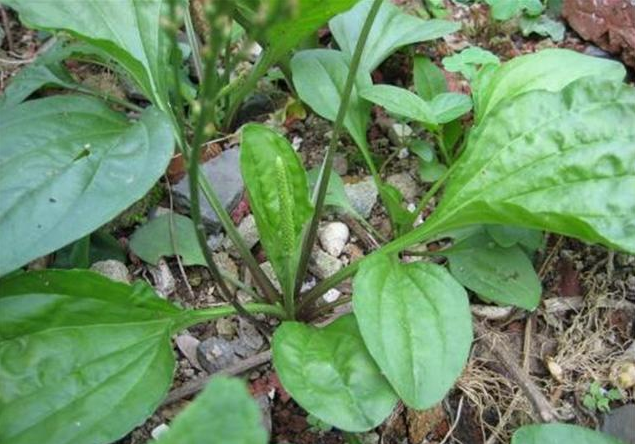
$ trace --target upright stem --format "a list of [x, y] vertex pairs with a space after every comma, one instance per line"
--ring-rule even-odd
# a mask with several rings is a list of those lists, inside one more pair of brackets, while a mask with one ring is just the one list
[[189, 7], [184, 7], [184, 19], [188, 41], [192, 52], [192, 57], [194, 62], [194, 66], [199, 82], [203, 82], [203, 76], [204, 76], [202, 59], [200, 54], [199, 41], [193, 24], [191, 15]]
[[296, 276], [295, 289], [294, 293], [298, 294], [307, 270], [309, 261], [325, 199], [332, 168], [333, 160], [339, 139], [339, 134], [342, 128], [347, 111], [353, 87], [357, 76], [357, 72], [365, 44], [378, 11], [382, 4], [383, 0], [374, 0], [363, 26], [352, 57], [338, 112], [334, 123], [332, 136], [320, 172], [314, 200], [315, 210], [308, 229], [304, 234], [300, 260]]

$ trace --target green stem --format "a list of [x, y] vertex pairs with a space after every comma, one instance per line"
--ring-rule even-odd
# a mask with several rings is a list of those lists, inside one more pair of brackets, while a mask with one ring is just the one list
[[[222, 306], [212, 307], [203, 309], [199, 309], [188, 312], [186, 321], [179, 326], [178, 330], [192, 326], [200, 323], [217, 319], [224, 317], [239, 314], [234, 307], [229, 305], [224, 305]], [[276, 317], [280, 319], [284, 319], [286, 314], [284, 310], [281, 306], [277, 305], [253, 303], [246, 303], [243, 307], [245, 311], [251, 314], [266, 314]]]
[[295, 288], [294, 293], [298, 293], [300, 289], [308, 267], [309, 260], [315, 240], [318, 226], [324, 204], [333, 163], [334, 156], [346, 115], [362, 54], [374, 20], [384, 0], [374, 0], [363, 26], [352, 57], [338, 112], [334, 123], [332, 136], [320, 172], [314, 197], [314, 204], [315, 210], [308, 229], [303, 237], [302, 249], [296, 276]]
[[193, 24], [189, 7], [185, 5], [184, 19], [186, 31], [187, 36], [190, 47], [192, 51], [192, 55], [194, 63], [194, 66], [199, 82], [203, 82], [203, 76], [204, 76], [202, 59], [200, 53], [199, 42]]
[[445, 163], [449, 168], [452, 164], [452, 158], [448, 152], [442, 133], [442, 129], [438, 129], [440, 130], [434, 132], [435, 137]]
[[136, 112], [143, 112], [144, 108], [141, 107], [130, 102], [116, 97], [104, 92], [81, 86], [71, 87], [67, 88], [68, 90], [79, 92], [100, 98], [111, 103], [122, 106]]
[[452, 164], [443, 174], [431, 187], [421, 199], [414, 212], [415, 215], [419, 215], [423, 211], [440, 188], [445, 182], [454, 170], [456, 164]]

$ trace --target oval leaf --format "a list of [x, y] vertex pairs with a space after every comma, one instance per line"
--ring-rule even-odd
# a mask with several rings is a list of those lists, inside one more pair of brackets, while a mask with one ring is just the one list
[[[361, 72], [370, 73], [384, 60], [396, 50], [409, 44], [436, 39], [460, 29], [460, 24], [441, 20], [425, 20], [402, 12], [400, 8], [385, 0], [381, 6], [374, 21], [365, 45], [359, 68]], [[337, 16], [329, 22], [329, 27], [338, 45], [350, 60], [354, 52], [361, 30], [371, 8], [372, 0], [362, 0], [347, 12]]]
[[146, 262], [156, 265], [161, 257], [179, 255], [183, 260], [183, 265], [207, 265], [198, 241], [193, 221], [187, 217], [174, 213], [170, 214], [164, 214], [151, 220], [137, 229], [130, 238], [129, 246], [132, 252]]
[[57, 444], [109, 443], [119, 438], [152, 414], [169, 389], [175, 364], [169, 336], [188, 320], [188, 313], [159, 298], [148, 285], [141, 283], [130, 286], [112, 281], [89, 271], [44, 271], [21, 274], [0, 282], [0, 415], [0, 442], [16, 444], [48, 443]]
[[414, 57], [414, 61], [413, 74], [415, 89], [418, 95], [425, 100], [429, 101], [439, 94], [446, 92], [448, 88], [445, 76], [442, 70], [427, 57], [418, 55]]
[[467, 360], [472, 340], [472, 327], [468, 299], [465, 291], [444, 268], [434, 264], [419, 262], [404, 264], [383, 255], [377, 255], [363, 262], [354, 282], [353, 302], [355, 315], [366, 346], [388, 380], [405, 404], [414, 409], [427, 409], [442, 400], [460, 374]]
[[501, 103], [471, 134], [466, 148], [448, 185], [443, 199], [427, 223], [446, 230], [475, 223], [500, 223], [555, 232], [629, 251], [635, 251], [635, 193], [628, 191], [635, 189], [635, 125], [635, 88], [588, 78], [576, 81], [560, 92], [534, 91]]
[[240, 161], [242, 175], [249, 194], [250, 202], [263, 245], [285, 292], [292, 292], [302, 239], [302, 231], [305, 223], [311, 218], [313, 209], [309, 196], [307, 177], [299, 157], [289, 142], [282, 136], [263, 125], [249, 124], [242, 129]]
[[276, 331], [273, 338], [273, 363], [284, 387], [302, 407], [322, 421], [346, 431], [359, 432], [374, 428], [390, 414], [397, 400], [394, 393], [369, 354], [363, 342], [353, 315], [345, 315], [326, 327], [320, 329], [296, 322], [285, 322]]
[[174, 143], [170, 122], [165, 114], [153, 109], [145, 111], [138, 122], [131, 124], [97, 99], [71, 96], [59, 96], [27, 102], [0, 113], [0, 243], [3, 247], [3, 253], [0, 257], [0, 276], [92, 232], [142, 197], [163, 174], [172, 155]]
[[436, 96], [431, 102], [431, 106], [437, 122], [443, 124], [448, 123], [462, 116], [471, 110], [472, 106], [472, 102], [469, 96], [463, 94], [453, 93], [443, 93]]
[[210, 441], [211, 436], [215, 442], [225, 444], [267, 444], [267, 433], [263, 427], [260, 409], [249, 393], [244, 383], [240, 380], [217, 376], [210, 381], [203, 392], [181, 413], [177, 416], [167, 432], [158, 440], [156, 444], [202, 444]]
[[619, 440], [605, 434], [586, 428], [574, 425], [566, 424], [537, 424], [522, 427], [515, 432], [512, 438], [511, 444], [624, 444]]
[[540, 301], [541, 291], [541, 283], [530, 260], [519, 246], [515, 245], [505, 248], [500, 246], [485, 233], [478, 233], [438, 253], [448, 258], [451, 273], [461, 284], [475, 292], [488, 302], [492, 301], [505, 305], [512, 305], [529, 310], [535, 309]]
[[416, 121], [435, 125], [437, 122], [434, 109], [424, 100], [415, 94], [405, 89], [390, 85], [374, 85], [360, 91], [360, 95], [364, 98], [385, 108], [390, 112]]

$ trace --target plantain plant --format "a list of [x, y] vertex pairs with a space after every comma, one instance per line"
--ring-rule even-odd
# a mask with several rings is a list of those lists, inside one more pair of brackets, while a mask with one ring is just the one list
[[[540, 231], [549, 231], [631, 252], [635, 251], [634, 196], [635, 170], [635, 89], [623, 83], [623, 65], [564, 50], [546, 50], [506, 62], [472, 67], [472, 97], [447, 92], [430, 61], [419, 59], [415, 93], [371, 83], [370, 72], [395, 50], [413, 43], [437, 38], [458, 29], [452, 22], [418, 19], [381, 0], [302, 0], [295, 2], [218, 1], [208, 3], [206, 11], [211, 33], [198, 61], [201, 81], [194, 99], [183, 93], [183, 56], [176, 41], [183, 14], [192, 48], [197, 46], [185, 3], [175, 0], [57, 1], [55, 5], [34, 0], [4, 0], [28, 26], [70, 35], [75, 41], [58, 45], [47, 58], [25, 69], [7, 90], [0, 108], [0, 275], [6, 275], [0, 282], [0, 443], [106, 443], [118, 439], [153, 413], [170, 387], [175, 364], [170, 337], [188, 326], [239, 313], [268, 333], [255, 314], [269, 315], [282, 321], [272, 337], [273, 364], [285, 389], [315, 418], [349, 432], [367, 431], [384, 421], [399, 400], [411, 408], [426, 409], [444, 399], [467, 362], [473, 334], [466, 286], [483, 299], [534, 310], [540, 301], [540, 286], [528, 255], [540, 245]], [[120, 284], [85, 270], [21, 271], [26, 263], [89, 235], [147, 192], [163, 174], [175, 148], [187, 159], [192, 199], [191, 223], [179, 220], [199, 242], [196, 260], [206, 262], [226, 304], [197, 310], [183, 309], [159, 298], [146, 283]], [[250, 123], [241, 129], [241, 169], [262, 243], [280, 284], [280, 292], [260, 268], [198, 166], [202, 145], [232, 125], [237, 108], [268, 69], [277, 63], [288, 73], [300, 98], [318, 114], [334, 122], [332, 137], [313, 189], [298, 155], [284, 137], [264, 125]], [[333, 159], [342, 130], [349, 132], [364, 156], [393, 224], [395, 237], [373, 253], [303, 291], [310, 254], [329, 191]], [[443, 189], [438, 205], [422, 224], [414, 228], [415, 216], [403, 208], [399, 191], [384, 183], [373, 161], [366, 133], [371, 107], [369, 99], [417, 122], [435, 140], [448, 168], [419, 201], [420, 211]], [[253, 426], [254, 408], [240, 395], [234, 400], [227, 390], [241, 390], [234, 382], [215, 379], [194, 407], [177, 420], [164, 442], [201, 442], [201, 437], [218, 432], [225, 442], [265, 442], [267, 437]], [[210, 203], [254, 278], [258, 302], [242, 304], [234, 297], [207, 246], [200, 213], [200, 193]], [[144, 108], [75, 84], [59, 61], [72, 56], [107, 64], [134, 84], [151, 105]], [[201, 435], [188, 435], [212, 393], [245, 413], [240, 430], [228, 431], [216, 420]], [[235, 22], [265, 49], [252, 70], [233, 79], [217, 69], [220, 59], [230, 71], [245, 55], [228, 45]], [[319, 329], [312, 323], [340, 302], [317, 305], [318, 297], [353, 275], [352, 312]], [[327, 21], [340, 49], [292, 50]], [[426, 254], [417, 261], [402, 261], [413, 245], [421, 248], [440, 239], [452, 239], [451, 247]], [[76, 93], [24, 101], [37, 89], [53, 84]], [[474, 124], [467, 129], [459, 117], [474, 107]], [[429, 254], [447, 258], [448, 268], [426, 259]], [[516, 440], [522, 444], [537, 435], [533, 428]], [[128, 115], [110, 108], [109, 103], [128, 109]]]

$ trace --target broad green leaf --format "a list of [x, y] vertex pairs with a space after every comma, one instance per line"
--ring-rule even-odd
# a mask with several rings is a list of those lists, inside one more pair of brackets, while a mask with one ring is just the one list
[[10, 82], [0, 97], [0, 111], [17, 105], [23, 101], [35, 92], [45, 86], [51, 85], [61, 87], [72, 88], [76, 86], [72, 79], [63, 77], [56, 73], [48, 66], [36, 62], [27, 66], [20, 71]]
[[151, 220], [135, 230], [130, 239], [129, 247], [133, 253], [146, 262], [156, 265], [161, 257], [165, 257], [177, 255], [181, 256], [184, 265], [207, 265], [199, 245], [193, 221], [189, 218], [175, 213], [170, 214], [164, 214]]
[[445, 57], [442, 62], [446, 70], [453, 72], [459, 72], [467, 79], [471, 81], [477, 77], [479, 67], [490, 65], [498, 65], [500, 62], [497, 56], [490, 52], [479, 47], [470, 47], [454, 55]]
[[152, 414], [169, 390], [175, 365], [170, 336], [188, 323], [190, 314], [159, 298], [147, 284], [139, 282], [132, 286], [122, 284], [88, 271], [43, 271], [22, 274], [0, 281], [0, 415], [0, 442], [15, 444], [62, 444], [109, 443], [121, 437]]
[[[425, 20], [402, 12], [400, 8], [394, 5], [389, 1], [384, 1], [377, 14], [365, 45], [359, 69], [363, 73], [369, 73], [378, 67], [381, 62], [398, 49], [409, 44], [436, 39], [456, 31], [460, 28], [460, 24], [441, 20]], [[347, 12], [337, 16], [329, 22], [329, 27], [339, 47], [350, 60], [353, 53], [364, 23], [372, 4], [372, 0], [362, 0]]]
[[517, 57], [501, 65], [489, 76], [487, 80], [480, 83], [474, 94], [476, 121], [479, 122], [502, 101], [510, 99], [530, 91], [541, 90], [556, 92], [561, 90], [569, 84], [585, 76], [597, 76], [603, 80], [621, 83], [626, 73], [623, 65], [618, 62], [585, 55], [574, 51], [562, 49], [546, 49], [536, 53]]
[[541, 15], [537, 17], [522, 17], [519, 23], [523, 36], [528, 36], [534, 33], [546, 37], [550, 37], [555, 42], [559, 42], [564, 39], [565, 27], [563, 23], [555, 20], [545, 15]]
[[[335, 120], [338, 111], [349, 70], [348, 63], [343, 53], [338, 51], [323, 49], [313, 49], [298, 52], [291, 60], [291, 67], [294, 85], [301, 99], [306, 103], [319, 115], [331, 121]], [[346, 128], [358, 145], [366, 145], [366, 129], [369, 120], [371, 105], [359, 97], [358, 90], [372, 85], [370, 75], [359, 70], [356, 82], [350, 97], [349, 106], [344, 122]]]
[[169, 40], [161, 28], [161, 16], [167, 6], [166, 0], [110, 0], [105, 2], [100, 0], [82, 0], [81, 5], [75, 0], [58, 0], [54, 2], [44, 2], [40, 0], [0, 0], [5, 4], [18, 11], [21, 21], [30, 27], [52, 31], [62, 30], [105, 51], [114, 59], [121, 64], [148, 97], [154, 101], [156, 105], [163, 109], [167, 108], [167, 86], [169, 70], [166, 70], [170, 45]]
[[249, 393], [244, 382], [238, 379], [221, 376], [216, 376], [208, 383], [205, 389], [170, 425], [170, 429], [158, 439], [157, 444], [201, 444], [212, 441], [224, 444], [264, 444], [268, 442], [267, 433], [263, 428], [260, 409]]
[[486, 225], [485, 228], [487, 232], [497, 244], [503, 247], [510, 247], [518, 244], [530, 251], [534, 251], [540, 248], [543, 242], [543, 235], [541, 231], [503, 225], [493, 224], [495, 225]]
[[417, 139], [412, 142], [408, 147], [408, 149], [419, 157], [422, 161], [426, 162], [430, 162], [434, 160], [435, 156], [434, 151], [430, 143], [423, 140]]
[[500, 103], [472, 132], [466, 147], [447, 186], [443, 199], [427, 223], [446, 230], [470, 224], [495, 223], [555, 232], [629, 251], [635, 251], [635, 222], [631, 216], [635, 210], [635, 193], [630, 192], [635, 186], [635, 125], [635, 88], [588, 77], [575, 81], [560, 92], [533, 91]]
[[462, 116], [471, 110], [472, 106], [472, 102], [469, 96], [463, 94], [453, 93], [443, 93], [436, 95], [430, 104], [434, 114], [438, 123], [445, 124], [450, 122]]
[[275, 332], [272, 345], [274, 366], [283, 386], [304, 409], [322, 421], [346, 431], [357, 432], [367, 431], [377, 426], [390, 414], [398, 399], [368, 352], [360, 335], [355, 317], [347, 314], [322, 329], [297, 322], [284, 322]]
[[463, 285], [476, 293], [488, 302], [492, 301], [504, 305], [512, 305], [529, 310], [535, 309], [540, 302], [541, 290], [541, 283], [530, 260], [519, 246], [515, 245], [505, 248], [500, 246], [485, 233], [479, 233], [459, 242], [450, 248], [438, 253], [448, 258], [450, 273]]
[[441, 178], [445, 174], [447, 170], [447, 166], [439, 162], [435, 157], [433, 160], [429, 162], [421, 161], [419, 165], [419, 176], [423, 182], [434, 182]]
[[404, 403], [413, 409], [426, 409], [441, 401], [459, 376], [467, 360], [472, 340], [472, 326], [468, 299], [465, 291], [444, 268], [435, 264], [420, 262], [401, 264], [395, 259], [380, 254], [363, 262], [353, 284], [353, 306], [361, 334], [368, 349], [381, 370]]
[[415, 94], [405, 89], [390, 85], [374, 85], [360, 90], [360, 95], [365, 99], [381, 106], [391, 113], [399, 115], [415, 121], [433, 125], [437, 124], [437, 119], [434, 110], [430, 104]]
[[485, 0], [488, 5], [490, 5], [492, 17], [497, 20], [502, 21], [508, 20], [518, 15], [525, 10], [529, 16], [534, 16], [539, 14], [543, 11], [544, 7], [541, 0]]
[[414, 64], [413, 73], [415, 90], [420, 97], [427, 101], [431, 101], [437, 95], [446, 92], [448, 88], [446, 79], [443, 71], [428, 58], [424, 56], [414, 56]]
[[623, 442], [609, 435], [594, 431], [594, 430], [575, 425], [567, 424], [551, 423], [553, 424], [537, 424], [524, 426], [517, 430], [512, 437], [511, 444], [624, 444]]
[[0, 243], [3, 247], [3, 253], [0, 257], [0, 276], [38, 257], [60, 248], [92, 232], [142, 197], [163, 174], [172, 155], [174, 142], [170, 123], [166, 115], [154, 109], [147, 109], [136, 123], [131, 123], [97, 99], [66, 95], [30, 101], [0, 112]]
[[242, 128], [240, 160], [242, 174], [249, 196], [251, 206], [261, 238], [262, 243], [285, 292], [292, 292], [302, 240], [303, 225], [311, 218], [313, 209], [310, 201], [306, 174], [299, 157], [289, 142], [282, 136], [263, 125], [249, 124]]

